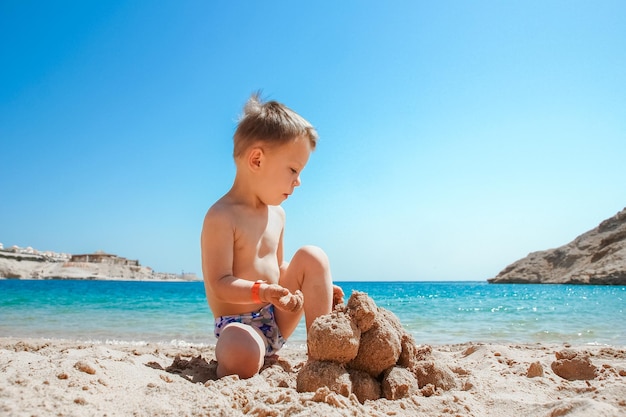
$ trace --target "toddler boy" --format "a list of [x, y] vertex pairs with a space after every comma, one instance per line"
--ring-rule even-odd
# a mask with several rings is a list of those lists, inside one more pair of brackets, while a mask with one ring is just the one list
[[262, 102], [258, 95], [253, 95], [244, 107], [244, 113], [234, 134], [234, 154], [236, 173], [232, 188], [209, 209], [205, 217], [201, 237], [202, 267], [207, 300], [215, 318], [217, 372], [219, 377], [236, 373], [241, 378], [248, 378], [258, 373], [266, 357], [276, 353], [295, 330], [304, 312], [307, 331], [315, 318], [331, 312], [333, 304], [341, 300], [344, 294], [339, 287], [333, 285], [327, 256], [320, 248], [309, 246], [299, 249], [288, 263], [283, 257], [283, 238], [286, 214], [280, 204], [287, 199], [300, 184], [300, 175], [316, 145], [318, 134], [310, 123], [283, 104], [274, 101]]

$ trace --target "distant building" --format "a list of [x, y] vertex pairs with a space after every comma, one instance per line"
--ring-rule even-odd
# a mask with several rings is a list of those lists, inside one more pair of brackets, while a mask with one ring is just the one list
[[108, 254], [102, 251], [97, 251], [96, 253], [90, 254], [82, 254], [72, 255], [69, 262], [79, 262], [92, 263], [111, 264], [117, 265], [136, 266], [140, 266], [139, 261], [137, 260], [131, 260], [112, 254]]

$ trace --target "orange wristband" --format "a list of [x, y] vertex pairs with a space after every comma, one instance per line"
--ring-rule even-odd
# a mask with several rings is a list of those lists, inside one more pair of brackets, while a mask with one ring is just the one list
[[254, 283], [252, 287], [251, 292], [252, 301], [256, 303], [261, 303], [263, 302], [260, 297], [260, 287], [261, 285], [264, 281], [259, 280]]

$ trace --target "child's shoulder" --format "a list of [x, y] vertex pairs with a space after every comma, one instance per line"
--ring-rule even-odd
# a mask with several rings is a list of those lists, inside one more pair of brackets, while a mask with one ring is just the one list
[[213, 220], [224, 221], [222, 220], [232, 219], [234, 215], [235, 207], [230, 203], [228, 199], [222, 198], [217, 201], [210, 207], [206, 213], [205, 217], [205, 221], [209, 221]]
[[[230, 199], [225, 196], [214, 203], [208, 210], [205, 217], [208, 218], [236, 218], [241, 216], [248, 217], [250, 210], [246, 205], [237, 203], [237, 202]], [[286, 216], [285, 211], [282, 206], [276, 205], [278, 206], [267, 206], [268, 210], [272, 215], [280, 217], [284, 220]]]
[[269, 208], [270, 216], [274, 218], [274, 219], [278, 219], [284, 224], [286, 220], [286, 215], [285, 211], [282, 206], [268, 206]]
[[270, 210], [274, 212], [276, 214], [280, 215], [281, 217], [285, 217], [285, 211], [283, 207], [279, 205], [277, 206], [268, 206]]

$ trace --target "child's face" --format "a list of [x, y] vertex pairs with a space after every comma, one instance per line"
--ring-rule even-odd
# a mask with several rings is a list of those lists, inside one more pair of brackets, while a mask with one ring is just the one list
[[265, 150], [260, 172], [261, 175], [260, 180], [261, 187], [260, 196], [265, 204], [272, 205], [278, 205], [287, 199], [293, 192], [295, 188], [301, 184], [300, 179], [300, 174], [306, 165], [311, 152], [311, 148], [308, 139], [300, 137], [288, 143], [278, 147]]

